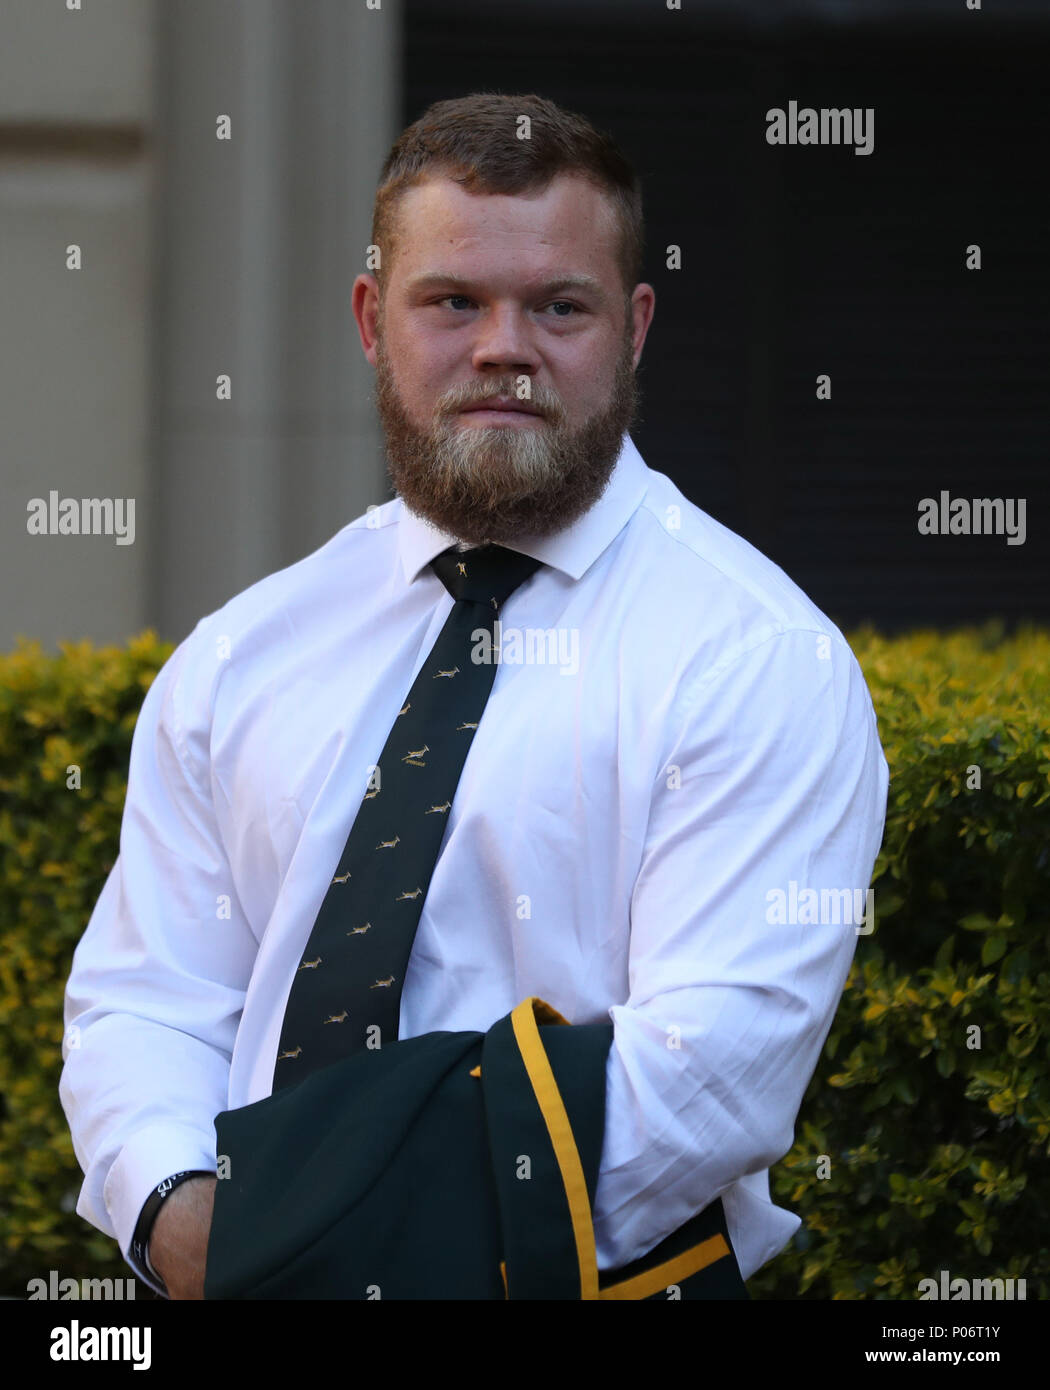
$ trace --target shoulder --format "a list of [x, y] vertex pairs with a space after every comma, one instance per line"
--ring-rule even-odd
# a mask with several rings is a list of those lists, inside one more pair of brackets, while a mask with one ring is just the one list
[[266, 685], [297, 660], [322, 614], [331, 615], [333, 598], [345, 591], [349, 603], [369, 574], [381, 571], [394, 552], [397, 513], [396, 498], [355, 518], [314, 551], [290, 565], [261, 578], [200, 619], [162, 668], [150, 692], [157, 719], [170, 721], [173, 737], [181, 753], [192, 761], [193, 732], [202, 733], [210, 723], [223, 689], [233, 700], [265, 692]]
[[398, 513], [396, 501], [391, 501], [355, 518], [314, 551], [290, 565], [266, 576], [244, 589], [198, 623], [198, 630], [216, 638], [224, 634], [248, 639], [255, 630], [289, 618], [318, 599], [329, 596], [344, 583], [357, 583], [368, 569], [369, 559], [378, 559], [380, 551], [392, 550], [392, 538]]
[[666, 682], [660, 707], [666, 714], [671, 737], [703, 750], [706, 768], [766, 764], [796, 769], [807, 763], [823, 768], [837, 751], [856, 742], [854, 753], [875, 776], [880, 756], [876, 716], [861, 665], [838, 627], [780, 567], [751, 544], [687, 500], [669, 478], [655, 474], [636, 518], [630, 560], [643, 580], [631, 589], [640, 612], [658, 610], [675, 616], [661, 627], [673, 647], [670, 661], [657, 663]]
[[712, 678], [745, 655], [781, 637], [790, 639], [778, 645], [830, 648], [855, 659], [838, 627], [781, 567], [746, 540], [690, 501], [668, 477], [650, 468], [647, 492], [629, 530], [621, 561], [639, 580], [630, 587], [641, 608], [673, 611], [682, 644], [681, 653], [697, 676], [704, 671]]

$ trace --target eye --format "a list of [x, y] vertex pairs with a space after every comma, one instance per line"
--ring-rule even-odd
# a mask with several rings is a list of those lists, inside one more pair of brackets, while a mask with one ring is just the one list
[[[556, 311], [553, 316], [564, 319], [579, 314], [579, 306], [570, 301], [559, 300], [550, 302], [546, 307]], [[447, 306], [455, 312], [460, 312], [462, 308], [472, 306], [474, 302], [466, 296], [461, 294], [451, 294], [443, 297], [436, 302], [441, 306]]]

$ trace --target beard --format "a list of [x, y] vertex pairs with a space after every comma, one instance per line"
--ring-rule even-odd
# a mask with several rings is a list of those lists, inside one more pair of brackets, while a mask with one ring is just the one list
[[516, 398], [516, 375], [508, 374], [451, 388], [438, 399], [430, 428], [418, 428], [407, 416], [378, 328], [376, 344], [376, 404], [385, 437], [389, 475], [407, 508], [470, 545], [501, 544], [524, 536], [545, 536], [564, 529], [589, 509], [603, 493], [619, 456], [624, 436], [636, 419], [638, 400], [631, 333], [627, 329], [607, 401], [575, 430], [565, 426], [565, 409], [553, 389], [535, 384], [528, 402], [539, 414], [535, 425], [476, 426], [459, 424], [454, 417], [465, 406], [498, 395]]

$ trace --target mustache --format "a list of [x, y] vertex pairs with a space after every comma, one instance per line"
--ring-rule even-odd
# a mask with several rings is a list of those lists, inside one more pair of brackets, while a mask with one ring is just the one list
[[440, 397], [434, 411], [439, 417], [456, 414], [466, 408], [498, 398], [520, 399], [541, 417], [557, 423], [564, 417], [564, 408], [558, 395], [547, 387], [533, 387], [527, 395], [519, 395], [519, 378], [510, 377], [487, 383], [482, 389], [471, 383], [451, 388]]

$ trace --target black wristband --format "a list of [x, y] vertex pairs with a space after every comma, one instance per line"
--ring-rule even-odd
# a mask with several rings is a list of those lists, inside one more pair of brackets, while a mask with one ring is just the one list
[[[128, 1252], [129, 1262], [145, 1283], [150, 1281], [146, 1263], [146, 1251], [151, 1231], [160, 1207], [164, 1201], [182, 1182], [197, 1176], [215, 1177], [215, 1173], [208, 1170], [184, 1170], [166, 1178], [151, 1191], [140, 1213]], [[167, 1297], [167, 1289], [159, 1275], [155, 1274], [151, 1277], [164, 1291]]]

